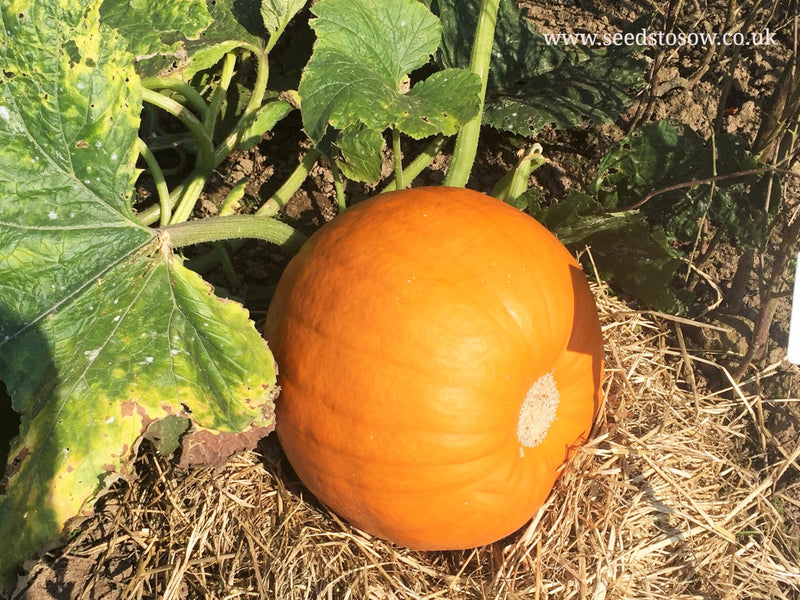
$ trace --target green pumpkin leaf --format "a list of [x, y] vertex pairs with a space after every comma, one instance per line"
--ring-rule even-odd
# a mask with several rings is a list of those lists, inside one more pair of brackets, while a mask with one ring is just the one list
[[322, 0], [311, 9], [317, 18], [310, 22], [318, 37], [299, 87], [304, 127], [312, 139], [321, 141], [329, 125], [341, 130], [356, 124], [380, 131], [392, 126], [417, 139], [441, 132], [454, 133], [457, 127], [474, 116], [479, 109], [478, 94], [480, 86], [477, 76], [466, 71], [450, 70], [437, 74], [407, 90], [409, 83], [408, 74], [426, 64], [439, 45], [440, 28], [438, 19], [416, 0], [393, 0], [377, 3], [366, 0]]
[[340, 134], [336, 142], [341, 158], [337, 161], [337, 165], [346, 178], [354, 180], [371, 183], [379, 181], [381, 177], [382, 157], [382, 152], [384, 145], [384, 139], [380, 132], [372, 129], [366, 129], [358, 125], [345, 128]]
[[644, 84], [643, 74], [645, 62], [622, 51], [610, 51], [606, 54], [598, 53], [589, 60], [578, 64], [561, 66], [554, 70], [497, 90], [487, 97], [484, 116], [484, 124], [523, 136], [530, 136], [552, 122], [556, 128], [565, 129], [580, 125], [588, 120], [600, 123], [612, 122], [632, 104], [636, 93]]
[[183, 437], [216, 441], [216, 448], [250, 444], [271, 429], [275, 373], [270, 352], [241, 305], [215, 297], [210, 286], [172, 255], [168, 237], [138, 224], [131, 207], [142, 90], [125, 40], [100, 22], [99, 0], [42, 0], [36, 3], [13, 2], [0, 8], [0, 204], [0, 376], [20, 417], [19, 435], [11, 442], [0, 497], [0, 590], [9, 587], [18, 564], [43, 545], [57, 539], [72, 520], [91, 509], [96, 498], [114, 479], [126, 476], [133, 453], [151, 423], [171, 415], [191, 419], [193, 428]]
[[[672, 285], [674, 275], [682, 264], [679, 253], [670, 246], [662, 229], [651, 226], [641, 214], [635, 211], [620, 213], [608, 213], [591, 195], [572, 189], [563, 200], [543, 207], [534, 202], [529, 203], [530, 213], [557, 236], [564, 244], [577, 250], [590, 246], [593, 263], [602, 278], [615, 288], [640, 299], [660, 311], [678, 313], [685, 311], [691, 298], [685, 290]], [[529, 196], [537, 188], [532, 188], [522, 196]]]
[[240, 142], [237, 147], [239, 149], [247, 149], [255, 146], [264, 134], [272, 130], [276, 124], [295, 109], [290, 102], [281, 99], [277, 99], [262, 105], [257, 111], [252, 123], [244, 131]]
[[260, 12], [266, 29], [271, 35], [277, 32], [283, 31], [294, 16], [302, 9], [307, 0], [262, 0]]
[[[433, 74], [425, 80], [418, 83], [407, 93], [397, 98], [399, 111], [396, 125], [400, 130], [417, 139], [440, 133], [451, 135], [456, 133], [459, 126], [477, 114], [480, 85], [478, 78], [471, 72], [460, 69], [447, 69]], [[474, 103], [466, 100], [475, 99]]]
[[[634, 55], [640, 49], [634, 46], [586, 47], [579, 44], [554, 43], [538, 33], [513, 0], [501, 0], [498, 10], [483, 118], [485, 124], [523, 136], [529, 136], [550, 123], [561, 129], [579, 125], [587, 118], [601, 123], [614, 121], [633, 101], [636, 93], [645, 83], [643, 76], [647, 64]], [[481, 7], [480, 0], [426, 0], [432, 11], [440, 17], [442, 25], [442, 45], [436, 59], [442, 67], [465, 67], [469, 65], [472, 41]], [[653, 18], [649, 14], [628, 26], [630, 31], [639, 31]], [[597, 45], [602, 45], [602, 37]]]
[[[201, 50], [221, 44], [230, 44], [231, 49], [239, 45], [237, 41], [247, 41], [259, 47], [264, 45], [263, 36], [267, 35], [260, 16], [260, 0], [182, 0], [182, 2], [197, 2], [205, 5], [199, 12], [207, 17], [206, 26], [199, 31], [185, 30], [161, 34], [161, 39], [165, 46], [161, 50], [137, 56], [136, 67], [138, 73], [143, 76], [156, 76], [160, 74], [172, 74], [185, 68], [189, 60]], [[196, 71], [203, 70], [197, 67]], [[125, 0], [112, 0], [118, 2]], [[127, 0], [133, 2], [137, 0]]]
[[[673, 185], [756, 168], [763, 166], [746, 151], [747, 141], [738, 136], [726, 134], [716, 135], [714, 147], [688, 125], [668, 120], [664, 120], [643, 126], [624, 139], [601, 160], [597, 177], [591, 188], [606, 208], [616, 210], [632, 205], [651, 192]], [[760, 238], [763, 213], [763, 194], [753, 192], [753, 188], [766, 185], [770, 178], [764, 174], [720, 180], [712, 189], [707, 185], [687, 187], [654, 196], [638, 209], [649, 221], [662, 227], [669, 237], [685, 242], [693, 242], [703, 218], [709, 218], [713, 223], [727, 227], [731, 236], [744, 245], [756, 243]]]
[[116, 29], [128, 45], [128, 50], [136, 56], [143, 58], [160, 53], [174, 53], [181, 47], [176, 38], [180, 36], [187, 39], [196, 39], [211, 22], [211, 18], [207, 9], [205, 0], [173, 0], [166, 2], [159, 0], [103, 0], [101, 8], [101, 18], [104, 23]]
[[198, 41], [188, 41], [187, 46], [191, 54], [196, 49], [228, 40], [240, 40], [250, 42], [260, 47], [264, 47], [264, 39], [268, 34], [264, 26], [261, 14], [261, 0], [208, 0], [208, 10], [212, 18], [212, 23]]
[[210, 45], [197, 49], [188, 60], [188, 62], [183, 72], [184, 79], [189, 80], [199, 72], [210, 68], [217, 64], [226, 54], [236, 49], [241, 45], [239, 41], [235, 40], [227, 40]]

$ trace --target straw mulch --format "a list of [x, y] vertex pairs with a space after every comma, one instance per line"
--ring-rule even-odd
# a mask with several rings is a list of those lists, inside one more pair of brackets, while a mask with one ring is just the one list
[[761, 449], [770, 434], [759, 423], [759, 398], [747, 396], [740, 388], [704, 392], [700, 370], [702, 360], [672, 346], [676, 321], [649, 318], [611, 297], [604, 287], [595, 288], [607, 342], [607, 404], [597, 424], [595, 437], [572, 461], [547, 502], [526, 528], [504, 541], [471, 551], [418, 553], [374, 539], [349, 527], [316, 503], [290, 473], [271, 435], [256, 452], [237, 455], [221, 471], [203, 467], [186, 472], [150, 452], [139, 458], [139, 479], [130, 484], [119, 484], [71, 542], [32, 568], [27, 597], [209, 599], [259, 598], [296, 599], [572, 599], [800, 599], [800, 541], [791, 538], [790, 512], [797, 514], [800, 446], [783, 449], [783, 459], [769, 463]]

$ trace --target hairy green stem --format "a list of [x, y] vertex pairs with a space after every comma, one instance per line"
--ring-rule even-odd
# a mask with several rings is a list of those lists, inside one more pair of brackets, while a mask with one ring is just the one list
[[201, 119], [205, 120], [209, 107], [203, 98], [191, 85], [177, 78], [163, 77], [150, 77], [142, 80], [141, 83], [144, 88], [151, 90], [168, 89], [178, 93], [185, 98], [190, 105], [197, 111]]
[[405, 185], [402, 161], [401, 143], [399, 130], [395, 127], [392, 130], [392, 134], [393, 156], [395, 176], [395, 185], [397, 189], [404, 189]]
[[506, 202], [512, 202], [518, 199], [521, 195], [527, 191], [531, 173], [547, 161], [542, 155], [542, 146], [536, 142], [519, 158], [517, 166], [506, 174], [495, 186], [492, 191], [491, 195]]
[[346, 209], [346, 197], [341, 174], [334, 160], [330, 158], [330, 164], [334, 182], [334, 186], [337, 196], [338, 214], [342, 214]]
[[233, 215], [222, 217], [213, 217], [172, 224], [161, 228], [161, 232], [167, 234], [173, 248], [182, 247], [202, 243], [242, 238], [251, 238], [265, 240], [283, 246], [291, 251], [295, 251], [308, 239], [292, 227], [275, 219], [253, 215]]
[[471, 53], [470, 70], [478, 75], [481, 80], [481, 87], [479, 99], [479, 111], [476, 117], [464, 125], [458, 133], [452, 161], [444, 182], [446, 186], [464, 187], [468, 180], [475, 160], [483, 114], [484, 101], [487, 87], [489, 69], [498, 9], [500, 0], [482, 0], [480, 4], [480, 11]]
[[248, 103], [233, 130], [217, 148], [214, 155], [214, 168], [220, 164], [234, 151], [242, 136], [251, 123], [262, 103], [265, 95], [269, 76], [269, 65], [265, 51], [248, 42], [242, 42], [240, 46], [253, 53], [258, 63], [256, 77]]
[[[436, 136], [426, 147], [406, 168], [402, 170], [403, 180], [407, 185], [413, 181], [425, 168], [429, 166], [436, 157], [444, 145], [447, 140], [442, 134]], [[397, 179], [396, 178], [389, 181], [380, 193], [391, 191], [398, 189]]]
[[234, 69], [236, 61], [236, 55], [230, 52], [225, 55], [220, 80], [213, 92], [207, 114], [204, 120], [204, 124], [208, 132], [209, 137], [213, 140], [214, 131], [217, 118], [220, 112], [222, 104], [227, 95], [234, 73]]
[[[137, 214], [137, 218], [141, 224], [148, 226], [160, 220], [161, 208], [160, 204], [153, 204]], [[186, 186], [182, 183], [174, 188], [170, 193], [169, 198], [169, 205], [170, 209], [174, 208], [182, 196]]]
[[[269, 69], [266, 53], [253, 44], [243, 41], [240, 46], [253, 53], [258, 63], [256, 79], [247, 106], [233, 130], [215, 150], [212, 139], [213, 130], [222, 100], [231, 80], [235, 63], [235, 55], [230, 54], [226, 55], [220, 87], [215, 92], [211, 107], [207, 109], [205, 123], [201, 122], [184, 106], [168, 97], [148, 89], [143, 89], [143, 99], [173, 115], [188, 127], [197, 139], [199, 153], [195, 170], [180, 187], [172, 192], [169, 206], [179, 205], [170, 218], [170, 223], [178, 223], [188, 220], [210, 172], [221, 164], [233, 151], [263, 102], [269, 75]], [[141, 223], [150, 224], [156, 221], [163, 208], [159, 206], [139, 216]]]
[[145, 88], [142, 90], [143, 100], [160, 108], [179, 119], [195, 135], [198, 144], [199, 154], [198, 162], [203, 165], [209, 165], [214, 157], [214, 150], [212, 141], [203, 123], [184, 106], [178, 102], [164, 95], [149, 89]]
[[188, 220], [200, 195], [205, 184], [207, 175], [196, 170], [190, 177], [187, 184], [181, 188], [182, 193], [180, 196], [180, 200], [170, 220], [170, 224], [177, 224]]
[[[319, 151], [312, 147], [282, 186], [257, 210], [255, 215], [263, 218], [274, 217], [299, 188], [321, 155]], [[191, 268], [201, 274], [209, 271], [219, 264], [221, 257], [217, 251], [212, 251], [191, 260]], [[244, 245], [245, 240], [239, 239], [229, 240], [227, 249], [231, 254], [236, 252]]]
[[[190, 131], [170, 134], [151, 134], [147, 136], [147, 142], [149, 147], [154, 153], [162, 150], [173, 150], [185, 146], [190, 146], [196, 141], [194, 136]], [[196, 153], [196, 144], [195, 151]]]
[[274, 216], [283, 207], [299, 188], [308, 176], [309, 172], [314, 166], [321, 155], [319, 149], [311, 148], [289, 177], [284, 183], [255, 213], [260, 216]]
[[160, 225], [166, 225], [169, 221], [171, 211], [170, 194], [162, 171], [158, 162], [148, 146], [141, 138], [137, 138], [137, 149], [144, 159], [150, 169], [151, 175], [155, 183], [157, 192], [159, 197], [160, 215]]
[[249, 181], [247, 178], [243, 178], [234, 185], [224, 200], [219, 210], [219, 216], [228, 216], [235, 214], [240, 205], [240, 202], [243, 197], [245, 192], [245, 188]]
[[[312, 148], [281, 187], [256, 211], [256, 215], [264, 217], [271, 217], [276, 215], [302, 184], [321, 155], [319, 151]], [[156, 204], [141, 211], [137, 216], [139, 222], [145, 225], [151, 225], [158, 221], [161, 209], [160, 205]], [[185, 186], [181, 185], [174, 189], [171, 195], [169, 204], [170, 208], [174, 206], [182, 194]], [[239, 246], [233, 241], [234, 250], [238, 250]]]

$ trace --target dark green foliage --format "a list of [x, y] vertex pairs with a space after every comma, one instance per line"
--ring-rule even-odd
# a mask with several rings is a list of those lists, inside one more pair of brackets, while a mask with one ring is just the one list
[[[597, 177], [590, 190], [607, 210], [620, 210], [635, 204], [651, 192], [670, 186], [763, 167], [746, 151], [744, 141], [739, 137], [725, 134], [716, 137], [714, 146], [687, 125], [664, 120], [642, 127], [623, 140], [602, 159]], [[656, 195], [639, 208], [649, 221], [662, 227], [669, 238], [690, 243], [696, 238], [699, 224], [706, 218], [715, 225], [725, 227], [732, 238], [745, 245], [753, 244], [759, 237], [764, 211], [762, 188], [768, 177], [763, 174], [733, 177], [709, 184], [692, 186]]]
[[[573, 127], [587, 120], [598, 122], [612, 122], [632, 103], [636, 92], [644, 86], [645, 61], [635, 55], [639, 49], [634, 46], [616, 46], [589, 48], [573, 44], [548, 45], [543, 35], [539, 34], [511, 0], [500, 2], [487, 89], [484, 123], [519, 135], [530, 135], [550, 123], [561, 129]], [[429, 5], [442, 21], [442, 45], [437, 57], [440, 66], [465, 67], [469, 65], [471, 42], [476, 26], [480, 2], [476, 0], [430, 0]], [[639, 30], [651, 17], [646, 17], [631, 25], [631, 30]]]
[[609, 213], [590, 195], [571, 189], [564, 199], [545, 208], [533, 206], [529, 209], [531, 214], [557, 235], [562, 242], [578, 251], [587, 246], [591, 248], [592, 258], [601, 278], [617, 289], [637, 297], [658, 310], [676, 313], [685, 311], [690, 297], [682, 290], [672, 285], [672, 279], [681, 264], [680, 253], [670, 246], [662, 229], [649, 224], [643, 215], [637, 212]]

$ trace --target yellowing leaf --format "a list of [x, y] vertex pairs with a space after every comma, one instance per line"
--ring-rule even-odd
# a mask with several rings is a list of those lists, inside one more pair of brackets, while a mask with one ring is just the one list
[[272, 356], [241, 305], [215, 297], [210, 286], [173, 256], [168, 237], [138, 224], [131, 207], [141, 91], [125, 41], [99, 21], [99, 0], [42, 0], [0, 9], [0, 373], [20, 417], [19, 435], [13, 440], [0, 493], [0, 591], [10, 585], [19, 563], [46, 543], [56, 540], [72, 519], [91, 509], [98, 495], [116, 478], [127, 475], [129, 463], [150, 422], [172, 415], [191, 419], [190, 440], [231, 440], [214, 446], [217, 452], [251, 444], [272, 429], [275, 371]]

